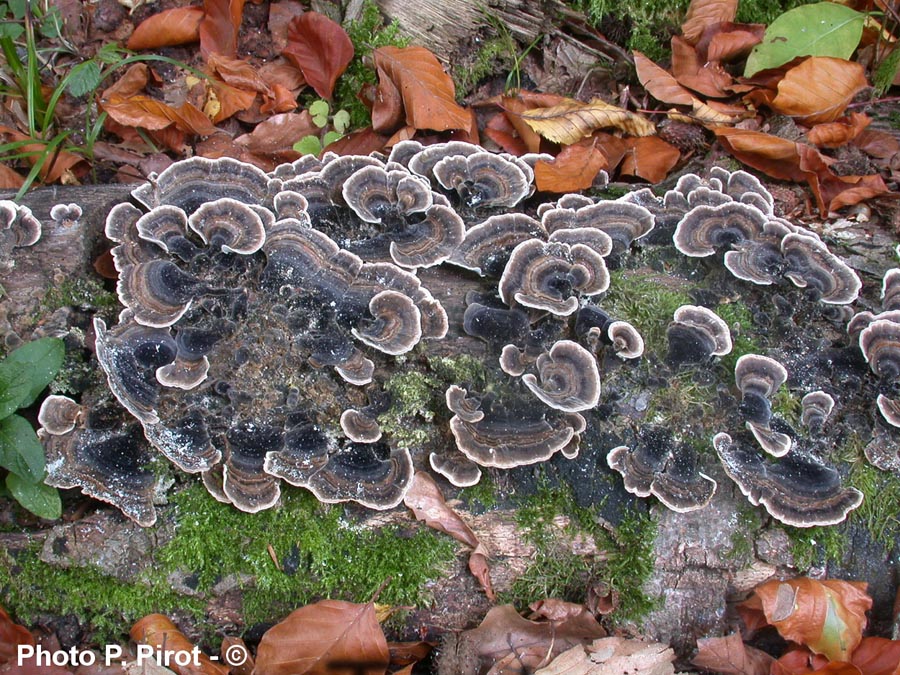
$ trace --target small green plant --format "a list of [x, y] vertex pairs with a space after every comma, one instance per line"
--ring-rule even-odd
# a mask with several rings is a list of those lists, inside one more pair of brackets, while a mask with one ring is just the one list
[[331, 109], [327, 101], [319, 99], [315, 101], [307, 108], [314, 124], [320, 129], [319, 134], [305, 136], [294, 144], [293, 149], [305, 155], [309, 154], [318, 156], [326, 146], [342, 138], [349, 128], [350, 122], [350, 113], [342, 109], [337, 110], [330, 116]]
[[31, 406], [51, 381], [62, 364], [65, 350], [62, 341], [56, 338], [43, 338], [22, 346], [10, 353], [0, 364], [0, 466], [9, 472], [6, 478], [6, 488], [21, 505], [38, 516], [51, 519], [59, 518], [61, 511], [61, 504], [57, 489], [44, 485], [45, 463], [43, 448], [30, 423], [15, 411]]

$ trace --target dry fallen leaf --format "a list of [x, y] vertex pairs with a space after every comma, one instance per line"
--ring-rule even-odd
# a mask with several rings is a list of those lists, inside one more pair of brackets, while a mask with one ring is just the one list
[[737, 12], [738, 0], [693, 0], [688, 8], [684, 23], [682, 25], [682, 35], [692, 44], [696, 44], [706, 29], [719, 23], [734, 21]]
[[542, 138], [526, 122], [520, 114], [534, 106], [523, 97], [524, 92], [518, 92], [515, 96], [511, 95], [500, 97], [499, 104], [509, 122], [525, 146], [527, 152], [540, 153]]
[[655, 133], [655, 127], [652, 122], [640, 114], [628, 111], [598, 99], [585, 103], [572, 99], [566, 99], [563, 103], [547, 108], [534, 108], [521, 113], [522, 119], [537, 133], [551, 141], [565, 145], [570, 145], [590, 135], [597, 130], [607, 128], [615, 128], [634, 136], [647, 136]]
[[[374, 50], [374, 61], [380, 77], [388, 77], [402, 98], [406, 124], [417, 129], [427, 129], [438, 131], [457, 129], [469, 130], [474, 122], [472, 113], [457, 104], [455, 98], [455, 88], [452, 80], [444, 71], [434, 54], [421, 46], [403, 47], [385, 46]], [[376, 100], [373, 110], [373, 120], [380, 103]], [[375, 125], [376, 130], [384, 130]]]
[[200, 37], [199, 27], [205, 13], [201, 7], [179, 7], [162, 11], [147, 18], [136, 27], [126, 44], [128, 49], [136, 51], [152, 49], [156, 49], [160, 47], [180, 45], [198, 41]]
[[487, 550], [474, 533], [458, 514], [447, 505], [435, 481], [429, 474], [419, 471], [414, 476], [412, 483], [404, 499], [405, 505], [412, 510], [415, 517], [429, 527], [445, 533], [474, 549], [470, 555], [469, 568], [479, 581], [491, 602], [495, 599], [489, 575]]
[[348, 35], [341, 25], [324, 15], [314, 11], [309, 11], [291, 20], [287, 34], [287, 45], [281, 53], [294, 63], [302, 72], [307, 82], [321, 98], [330, 100], [338, 77], [346, 70], [354, 55], [353, 45]]
[[697, 655], [690, 661], [693, 665], [725, 675], [769, 675], [771, 665], [775, 658], [766, 653], [744, 644], [739, 633], [735, 633], [725, 637], [706, 638], [697, 640]]
[[600, 171], [608, 167], [607, 158], [598, 147], [598, 139], [584, 139], [586, 140], [567, 146], [551, 161], [539, 160], [534, 167], [536, 188], [540, 191], [545, 192], [567, 193], [589, 188]]
[[[192, 652], [197, 649], [194, 644], [190, 642], [166, 616], [159, 614], [151, 614], [144, 617], [134, 624], [130, 631], [131, 639], [137, 643], [152, 646], [155, 652], [161, 651], [174, 653], [181, 652]], [[186, 659], [173, 657], [169, 660], [168, 665], [179, 675], [228, 675], [229, 667], [213, 662], [205, 653], [199, 652], [197, 656], [193, 656], [187, 660], [188, 665], [182, 666], [174, 665]]]
[[691, 90], [709, 97], [723, 98], [752, 87], [735, 84], [734, 80], [719, 62], [704, 60], [698, 53], [695, 47], [682, 38], [675, 35], [671, 40], [672, 52], [672, 59], [671, 72], [678, 83]]
[[623, 139], [626, 147], [625, 154], [619, 170], [621, 175], [640, 177], [650, 183], [660, 183], [680, 159], [680, 151], [669, 143], [655, 136]]
[[24, 183], [24, 177], [4, 164], [0, 164], [0, 189], [9, 190], [15, 190], [21, 187]]
[[659, 101], [671, 104], [692, 106], [696, 100], [692, 93], [680, 84], [670, 73], [659, 66], [640, 52], [636, 51], [633, 54], [638, 79], [650, 95]]
[[237, 57], [237, 48], [238, 34], [242, 20], [244, 0], [204, 0], [205, 13], [199, 27], [199, 32], [201, 53], [204, 59], [208, 59], [210, 54], [214, 53], [233, 58]]
[[178, 129], [187, 133], [206, 136], [216, 133], [217, 129], [204, 113], [188, 102], [176, 108], [142, 94], [125, 98], [116, 93], [101, 101], [101, 106], [113, 120], [125, 126], [144, 128], [150, 130], [160, 130], [172, 125]]
[[732, 60], [744, 56], [757, 44], [762, 41], [765, 31], [765, 26], [761, 24], [738, 24], [727, 22], [711, 28], [706, 31], [697, 46], [699, 52], [704, 53], [707, 60], [720, 62]]
[[15, 658], [18, 645], [35, 645], [35, 640], [31, 633], [23, 626], [16, 624], [2, 606], [0, 606], [0, 664], [4, 664]]
[[853, 653], [851, 663], [859, 669], [863, 675], [896, 675], [900, 670], [900, 640], [893, 640], [877, 637], [864, 637]]
[[794, 117], [798, 122], [809, 125], [833, 121], [842, 115], [854, 96], [868, 86], [863, 66], [858, 63], [830, 57], [810, 57], [788, 71], [778, 85], [778, 93], [770, 104], [777, 112]]
[[386, 135], [380, 134], [376, 132], [370, 127], [366, 127], [352, 132], [329, 144], [323, 150], [333, 152], [339, 155], [367, 155], [374, 152], [383, 150], [388, 139]]
[[608, 637], [595, 640], [592, 644], [575, 646], [556, 657], [550, 664], [535, 671], [534, 675], [671, 675], [675, 673], [673, 664], [675, 657], [673, 649], [665, 644], [618, 637]]
[[264, 634], [257, 651], [254, 675], [332, 675], [337, 672], [354, 672], [363, 675], [384, 675], [390, 660], [388, 645], [376, 618], [374, 604], [358, 604], [334, 600], [324, 600], [296, 610]]
[[866, 613], [872, 606], [872, 601], [866, 592], [867, 583], [859, 582], [850, 582], [839, 580], [816, 580], [803, 577], [784, 581], [774, 580], [762, 584], [754, 590], [754, 595], [742, 604], [751, 609], [760, 607], [768, 622], [775, 627], [783, 638], [808, 647], [816, 654], [821, 654], [833, 661], [846, 661], [862, 639], [862, 630], [866, 623]]
[[832, 122], [818, 124], [810, 129], [807, 134], [808, 140], [815, 145], [822, 147], [835, 148], [846, 144], [857, 138], [870, 123], [872, 119], [863, 113], [851, 112], [849, 116], [838, 119]]
[[[17, 147], [16, 152], [21, 153], [30, 153], [24, 158], [33, 165], [45, 158], [39, 172], [42, 182], [47, 183], [53, 183], [65, 181], [67, 177], [76, 176], [83, 176], [90, 168], [84, 157], [64, 150], [56, 152], [46, 153], [47, 142], [41, 141], [33, 141]], [[8, 141], [13, 142], [31, 141], [30, 137], [10, 127], [0, 125], [0, 135], [5, 135]]]
[[275, 115], [256, 125], [251, 133], [240, 136], [234, 140], [234, 144], [253, 157], [252, 162], [258, 165], [262, 164], [261, 160], [269, 160], [266, 166], [273, 166], [297, 159], [301, 155], [292, 147], [300, 138], [318, 133], [319, 129], [314, 123], [308, 111], [304, 110], [299, 113], [284, 113]]

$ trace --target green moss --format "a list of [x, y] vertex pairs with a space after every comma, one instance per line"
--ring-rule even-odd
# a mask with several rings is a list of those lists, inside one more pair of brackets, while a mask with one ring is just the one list
[[377, 4], [372, 0], [365, 0], [360, 16], [357, 20], [350, 22], [345, 28], [354, 46], [354, 57], [337, 83], [334, 95], [334, 110], [343, 109], [350, 113], [350, 130], [363, 128], [371, 122], [368, 108], [359, 100], [358, 95], [365, 85], [375, 85], [377, 80], [376, 74], [370, 62], [375, 49], [385, 46], [394, 46], [403, 47], [408, 45], [409, 40], [401, 36], [399, 26], [396, 22], [386, 25]]
[[666, 329], [675, 311], [680, 305], [691, 304], [691, 298], [684, 289], [667, 286], [670, 280], [659, 275], [647, 274], [639, 274], [626, 270], [616, 270], [610, 273], [611, 280], [610, 287], [601, 300], [601, 305], [613, 318], [627, 321], [636, 327], [644, 339], [646, 350], [664, 356], [667, 350]]
[[749, 306], [742, 302], [722, 303], [714, 308], [714, 312], [728, 325], [732, 335], [732, 351], [721, 358], [722, 364], [729, 372], [733, 372], [737, 360], [742, 356], [749, 353], [760, 353], [762, 347], [758, 341], [752, 337], [750, 332], [753, 325], [752, 315]]
[[863, 523], [873, 539], [881, 544], [889, 552], [900, 538], [900, 478], [890, 472], [881, 471], [862, 459], [857, 459], [852, 466], [848, 483], [863, 492], [864, 500], [860, 507], [850, 514], [850, 520]]
[[736, 22], [769, 24], [786, 11], [815, 0], [744, 0], [739, 3], [736, 18]]
[[482, 80], [497, 73], [509, 70], [515, 63], [516, 44], [507, 31], [505, 34], [498, 34], [484, 41], [474, 54], [471, 64], [465, 68], [454, 68], [451, 74], [455, 84], [457, 98], [463, 98], [473, 91]]
[[[517, 524], [525, 533], [525, 537], [537, 550], [527, 570], [514, 582], [511, 589], [501, 600], [521, 606], [545, 597], [557, 597], [575, 602], [584, 602], [586, 589], [594, 583], [604, 582], [619, 593], [619, 608], [610, 615], [610, 619], [637, 621], [656, 606], [656, 602], [644, 593], [643, 586], [654, 570], [653, 546], [656, 535], [656, 523], [647, 515], [629, 514], [612, 533], [601, 527], [596, 508], [580, 507], [575, 503], [570, 490], [564, 485], [551, 486], [545, 479], [532, 496], [522, 497], [516, 513]], [[607, 556], [580, 556], [570, 551], [569, 542], [577, 535], [593, 538], [595, 546]], [[557, 527], [552, 525], [554, 518], [561, 514], [569, 517], [570, 521], [562, 537]]]
[[745, 561], [749, 563], [754, 557], [754, 542], [761, 525], [761, 517], [760, 512], [746, 501], [738, 502], [737, 525], [732, 533], [731, 548], [725, 555], [730, 559], [736, 561]]
[[[248, 515], [214, 500], [198, 484], [173, 497], [180, 513], [176, 538], [159, 551], [158, 559], [163, 569], [184, 571], [195, 576], [199, 592], [207, 592], [224, 576], [229, 574], [250, 575], [256, 580], [242, 592], [246, 623], [273, 619], [320, 596], [365, 602], [383, 587], [379, 600], [389, 604], [418, 604], [427, 600], [424, 584], [438, 576], [454, 557], [456, 546], [450, 539], [418, 527], [411, 531], [389, 528], [374, 530], [359, 528], [347, 520], [342, 507], [320, 504], [311, 493], [300, 490], [285, 490], [282, 507]], [[282, 568], [277, 567], [269, 552], [270, 546]]]
[[52, 312], [62, 307], [78, 307], [87, 310], [110, 310], [118, 307], [118, 300], [115, 294], [106, 290], [100, 282], [94, 279], [85, 277], [79, 277], [50, 287], [41, 302], [42, 308], [48, 312]]
[[499, 502], [496, 485], [491, 477], [487, 472], [483, 472], [481, 478], [478, 483], [473, 486], [464, 488], [459, 492], [459, 498], [469, 505], [480, 505], [483, 509], [488, 510], [495, 508]]
[[20, 623], [29, 624], [36, 622], [40, 614], [75, 615], [82, 624], [93, 626], [93, 637], [96, 642], [120, 642], [134, 622], [152, 612], [168, 613], [177, 609], [197, 617], [202, 616], [202, 604], [198, 599], [181, 597], [174, 593], [164, 579], [146, 579], [146, 583], [127, 584], [111, 578], [92, 568], [59, 569], [40, 561], [40, 546], [35, 546], [12, 559], [5, 553], [0, 553], [0, 586], [2, 590], [3, 604]]
[[[276, 620], [297, 607], [324, 597], [366, 602], [380, 589], [379, 601], [397, 605], [419, 605], [429, 600], [428, 583], [441, 576], [456, 555], [457, 545], [449, 537], [412, 524], [410, 528], [389, 527], [375, 530], [358, 527], [346, 517], [343, 507], [320, 504], [308, 491], [286, 489], [282, 506], [251, 515], [215, 500], [197, 483], [175, 494], [172, 499], [177, 508], [175, 538], [155, 552], [154, 565], [133, 585], [115, 581], [90, 568], [58, 569], [40, 562], [37, 548], [7, 562], [0, 553], [0, 584], [4, 603], [20, 621], [31, 622], [41, 613], [74, 614], [94, 628], [98, 641], [108, 640], [125, 633], [133, 622], [149, 613], [182, 610], [202, 621], [206, 601], [174, 594], [169, 578], [172, 573], [191, 579], [198, 593], [209, 596], [214, 586], [226, 576], [247, 579], [241, 591], [243, 617], [247, 624]], [[277, 566], [269, 552], [270, 547], [278, 561]]]
[[843, 525], [805, 528], [785, 527], [790, 540], [792, 555], [795, 567], [804, 572], [814, 566], [823, 566], [829, 563], [838, 563], [842, 560], [847, 543]]

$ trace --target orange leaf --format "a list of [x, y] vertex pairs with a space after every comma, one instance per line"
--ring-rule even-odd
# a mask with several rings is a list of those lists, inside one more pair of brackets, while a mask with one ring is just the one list
[[810, 57], [788, 71], [778, 85], [778, 93], [771, 103], [772, 108], [778, 112], [795, 117], [799, 122], [809, 125], [833, 121], [842, 115], [847, 106], [857, 93], [868, 86], [862, 64], [831, 57]]
[[736, 15], [738, 0], [692, 0], [687, 12], [682, 28], [682, 32], [686, 40], [692, 44], [696, 44], [707, 27], [720, 23], [733, 21]]
[[600, 171], [608, 166], [607, 158], [597, 146], [597, 139], [590, 139], [590, 141], [571, 145], [563, 149], [552, 162], [541, 160], [537, 162], [534, 168], [536, 186], [539, 191], [546, 192], [567, 193], [589, 188]]
[[726, 97], [737, 91], [746, 88], [735, 85], [733, 79], [718, 62], [705, 61], [699, 55], [695, 47], [681, 37], [675, 36], [671, 40], [672, 54], [672, 74], [679, 83], [689, 89], [710, 97]]
[[214, 53], [233, 58], [237, 57], [237, 46], [238, 34], [241, 23], [244, 0], [204, 0], [205, 13], [199, 27], [199, 32], [201, 53], [204, 59], [208, 59], [210, 55]]
[[271, 84], [271, 94], [266, 96], [260, 108], [260, 112], [264, 114], [279, 113], [288, 112], [297, 108], [298, 105], [295, 94], [289, 89], [277, 83]]
[[[89, 168], [86, 160], [82, 157], [66, 151], [50, 152], [38, 172], [43, 183], [66, 182], [74, 176], [80, 176], [85, 174]], [[17, 148], [17, 152], [28, 153], [26, 159], [33, 165], [45, 157], [47, 143], [43, 141], [36, 141], [12, 128], [0, 124], [0, 134], [6, 134], [11, 142], [32, 141]]]
[[287, 35], [288, 43], [282, 54], [293, 62], [303, 73], [306, 80], [321, 98], [330, 100], [338, 77], [345, 71], [354, 55], [353, 45], [345, 30], [337, 23], [324, 15], [313, 11], [308, 11], [290, 21]]
[[[827, 659], [821, 656], [813, 654], [805, 647], [795, 647], [790, 649], [786, 652], [773, 663], [771, 667], [771, 675], [808, 675], [816, 671], [827, 664]], [[755, 596], [751, 596], [750, 600], [759, 599]]]
[[452, 79], [444, 72], [436, 57], [427, 49], [415, 46], [402, 48], [387, 46], [375, 49], [374, 56], [376, 67], [397, 87], [403, 102], [407, 124], [416, 128], [440, 131], [455, 129], [469, 130], [472, 125], [472, 113], [458, 105], [455, 100], [455, 90]]
[[114, 83], [102, 92], [101, 97], [101, 103], [112, 96], [117, 95], [123, 98], [129, 98], [138, 94], [143, 91], [147, 84], [149, 79], [149, 67], [144, 63], [137, 63], [130, 66], [122, 76]]
[[858, 137], [866, 127], [870, 124], [871, 120], [866, 114], [853, 112], [848, 117], [840, 118], [832, 122], [819, 124], [810, 129], [807, 135], [808, 140], [815, 145], [830, 148], [835, 148], [846, 144]]
[[141, 95], [125, 98], [114, 94], [101, 104], [113, 120], [125, 126], [140, 127], [151, 130], [159, 130], [174, 124], [179, 130], [198, 135], [210, 135], [216, 132], [216, 128], [201, 111], [189, 103], [185, 103], [176, 108], [146, 96]]
[[24, 183], [24, 178], [18, 173], [4, 164], [0, 164], [0, 189], [19, 189]]
[[773, 580], [758, 586], [754, 592], [761, 602], [763, 611], [770, 624], [774, 625], [783, 638], [809, 647], [814, 653], [823, 655], [832, 661], [846, 661], [862, 639], [862, 630], [866, 622], [866, 613], [872, 606], [872, 599], [866, 594], [866, 583], [835, 580], [820, 581], [802, 577], [785, 581]]
[[340, 155], [367, 155], [373, 152], [383, 150], [388, 139], [386, 135], [380, 134], [376, 132], [370, 126], [366, 128], [354, 131], [327, 145], [323, 150], [334, 152]]
[[251, 154], [281, 162], [291, 161], [300, 156], [293, 148], [294, 143], [306, 136], [317, 134], [320, 130], [314, 124], [308, 111], [304, 110], [299, 113], [284, 113], [273, 116], [257, 125], [251, 133], [243, 135], [235, 139], [235, 144]]
[[339, 672], [353, 672], [365, 675], [384, 675], [390, 659], [388, 646], [378, 621], [373, 604], [358, 604], [334, 600], [324, 600], [296, 610], [264, 634], [257, 650], [255, 675], [323, 675]]
[[698, 51], [705, 54], [707, 61], [729, 61], [744, 56], [757, 44], [763, 40], [765, 30], [765, 26], [758, 24], [737, 24], [728, 22], [711, 28], [704, 32], [703, 37], [697, 46]]
[[853, 653], [851, 663], [859, 669], [863, 675], [898, 675], [900, 671], [900, 640], [890, 640], [878, 637], [864, 637]]
[[893, 157], [900, 152], [900, 141], [891, 133], [880, 130], [866, 129], [852, 142], [859, 147], [870, 156], [880, 159], [888, 159]]
[[419, 471], [414, 476], [412, 484], [404, 498], [405, 505], [412, 510], [416, 519], [424, 522], [429, 527], [445, 533], [474, 549], [469, 560], [470, 571], [476, 576], [489, 599], [493, 602], [494, 596], [487, 563], [488, 553], [486, 548], [460, 516], [447, 505], [435, 481], [429, 474]]
[[131, 638], [138, 643], [151, 646], [154, 652], [158, 650], [168, 653], [186, 652], [193, 653], [187, 661], [190, 665], [184, 666], [179, 666], [175, 664], [186, 659], [173, 657], [169, 659], [167, 666], [180, 675], [228, 675], [228, 667], [220, 665], [210, 660], [208, 656], [202, 653], [190, 642], [166, 616], [159, 614], [151, 614], [142, 618], [132, 626], [130, 633]]
[[185, 44], [200, 40], [200, 25], [205, 13], [201, 7], [179, 7], [162, 11], [147, 18], [138, 25], [126, 43], [128, 49], [138, 51]]
[[267, 84], [260, 75], [259, 71], [250, 64], [242, 59], [232, 58], [216, 53], [210, 55], [207, 61], [210, 72], [229, 85], [240, 89], [262, 93], [267, 93], [269, 88]]
[[405, 119], [403, 101], [399, 90], [391, 79], [382, 69], [377, 68], [378, 84], [375, 90], [372, 108], [372, 123], [375, 130], [382, 133], [389, 133], [404, 125]]
[[725, 675], [769, 675], [771, 665], [775, 658], [764, 652], [744, 644], [739, 633], [735, 633], [725, 637], [716, 637], [697, 640], [697, 655], [690, 661], [693, 665]]
[[14, 623], [4, 608], [0, 605], [0, 664], [4, 664], [13, 660], [17, 653], [17, 645], [36, 645], [35, 640], [31, 633], [23, 626]]
[[670, 73], [659, 66], [640, 52], [634, 51], [633, 55], [638, 78], [649, 94], [661, 102], [679, 105], [693, 105], [695, 97], [676, 80]]
[[626, 152], [620, 170], [620, 174], [640, 177], [651, 183], [658, 183], [664, 179], [680, 158], [680, 151], [670, 144], [655, 136], [639, 138], [625, 138]]
[[506, 114], [506, 116], [518, 135], [525, 145], [528, 152], [540, 152], [541, 144], [541, 138], [525, 121], [521, 116], [523, 112], [531, 107], [527, 101], [523, 100], [522, 95], [522, 91], [516, 96], [505, 96], [500, 99], [500, 104]]

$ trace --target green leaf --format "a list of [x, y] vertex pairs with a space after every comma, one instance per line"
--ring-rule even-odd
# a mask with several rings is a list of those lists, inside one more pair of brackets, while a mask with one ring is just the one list
[[89, 60], [73, 67], [68, 75], [66, 79], [68, 93], [74, 97], [81, 97], [95, 90], [99, 85], [102, 78], [101, 69], [97, 62], [93, 60]]
[[20, 20], [24, 19], [27, 0], [10, 0], [7, 4], [15, 19]]
[[117, 64], [127, 55], [127, 51], [123, 49], [115, 42], [107, 42], [99, 49], [95, 56], [97, 59], [106, 64]]
[[329, 111], [330, 111], [329, 104], [323, 100], [316, 100], [309, 106], [308, 110], [312, 118], [313, 123], [320, 128], [322, 128], [327, 124]]
[[18, 39], [24, 32], [24, 27], [18, 23], [10, 22], [0, 22], [0, 38], [8, 38], [12, 40]]
[[31, 391], [30, 383], [24, 369], [18, 368], [3, 368], [4, 364], [0, 363], [0, 420], [8, 417], [20, 407], [23, 401], [27, 399]]
[[6, 486], [18, 502], [30, 512], [42, 518], [54, 520], [61, 516], [61, 502], [58, 490], [41, 482], [31, 482], [11, 473], [6, 477]]
[[45, 461], [43, 448], [34, 430], [29, 422], [19, 415], [11, 415], [0, 422], [0, 466], [26, 479], [36, 482], [42, 479], [45, 469]]
[[351, 121], [350, 114], [348, 111], [342, 109], [337, 111], [333, 117], [332, 124], [335, 130], [338, 134], [343, 135], [348, 129]]
[[814, 4], [804, 5], [786, 12], [773, 21], [767, 28], [762, 42], [755, 46], [747, 60], [744, 75], [748, 77], [762, 70], [780, 66], [799, 56], [826, 56], [847, 59], [853, 54], [861, 39], [865, 15], [842, 5], [829, 2], [821, 2]]
[[329, 131], [324, 134], [323, 141], [323, 145], [326, 146], [342, 138], [343, 134], [336, 131]]
[[[18, 383], [24, 380], [27, 385], [27, 390], [16, 407], [26, 407], [32, 404], [47, 385], [51, 382], [62, 365], [65, 353], [64, 342], [59, 338], [46, 337], [26, 344], [11, 352], [0, 364], [0, 401], [2, 400], [4, 382]], [[3, 409], [2, 402], [0, 402], [0, 419], [6, 416], [2, 414]]]
[[316, 136], [311, 135], [303, 138], [294, 144], [293, 149], [298, 152], [304, 155], [318, 155], [322, 149], [322, 145], [320, 139]]

